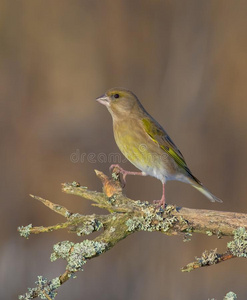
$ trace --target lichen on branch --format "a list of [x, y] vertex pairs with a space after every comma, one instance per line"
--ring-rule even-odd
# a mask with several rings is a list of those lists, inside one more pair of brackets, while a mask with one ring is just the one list
[[220, 237], [225, 236], [234, 236], [234, 240], [228, 244], [226, 251], [224, 254], [217, 253], [217, 250], [205, 250], [201, 257], [197, 258], [195, 262], [189, 264], [182, 269], [182, 271], [190, 271], [201, 267], [208, 266], [236, 257], [247, 257], [247, 235], [245, 231], [247, 227], [247, 215], [238, 213], [182, 208], [172, 205], [167, 205], [165, 209], [158, 208], [147, 202], [135, 201], [126, 197], [123, 193], [118, 170], [114, 169], [111, 179], [100, 171], [95, 172], [102, 182], [103, 186], [103, 192], [92, 191], [76, 182], [62, 184], [62, 191], [68, 194], [76, 195], [91, 200], [93, 205], [107, 210], [110, 214], [100, 215], [84, 215], [77, 213], [73, 213], [63, 206], [54, 203], [41, 197], [30, 195], [35, 199], [39, 201], [55, 212], [63, 216], [66, 220], [62, 223], [60, 223], [46, 227], [42, 226], [35, 227], [31, 224], [26, 226], [22, 226], [18, 228], [20, 235], [27, 238], [32, 234], [38, 234], [56, 230], [65, 229], [80, 236], [89, 235], [94, 232], [99, 232], [98, 236], [92, 240], [86, 239], [79, 243], [73, 243], [69, 241], [63, 241], [58, 243], [53, 246], [53, 252], [51, 255], [51, 262], [61, 258], [67, 261], [67, 265], [64, 273], [55, 279], [49, 280], [39, 275], [35, 288], [31, 289], [24, 295], [19, 296], [19, 299], [32, 299], [38, 297], [42, 299], [54, 299], [57, 292], [57, 288], [71, 278], [76, 277], [76, 272], [82, 271], [84, 265], [87, 261], [108, 251], [120, 241], [129, 235], [139, 231], [158, 231], [167, 235], [181, 235], [186, 239], [194, 233], [198, 233]]

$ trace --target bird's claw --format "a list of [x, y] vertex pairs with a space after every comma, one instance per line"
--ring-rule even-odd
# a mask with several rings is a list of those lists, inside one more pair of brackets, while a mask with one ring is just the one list
[[126, 176], [129, 175], [138, 175], [145, 176], [147, 175], [143, 172], [137, 172], [127, 171], [122, 168], [117, 164], [114, 164], [110, 166], [110, 171], [112, 172], [113, 169], [114, 171], [115, 167], [118, 171], [118, 173], [121, 173], [123, 177], [123, 187], [125, 186], [126, 182]]
[[120, 180], [122, 188], [124, 188], [126, 184], [126, 177], [128, 173], [129, 172], [125, 170], [117, 164], [112, 164], [109, 169], [111, 173], [115, 168], [118, 170], [118, 174], [120, 174], [121, 173], [123, 177], [122, 182]]
[[114, 168], [118, 168], [120, 171], [121, 167], [117, 164], [112, 164], [109, 168], [110, 173]]
[[128, 171], [124, 170], [121, 166], [120, 168], [120, 165], [116, 164], [112, 164], [109, 169], [111, 173], [113, 170], [114, 169], [116, 169], [114, 168], [118, 169], [119, 173], [124, 174]]
[[166, 205], [165, 201], [162, 199], [158, 200], [153, 200], [153, 202], [157, 209], [161, 209], [159, 208], [165, 209]]

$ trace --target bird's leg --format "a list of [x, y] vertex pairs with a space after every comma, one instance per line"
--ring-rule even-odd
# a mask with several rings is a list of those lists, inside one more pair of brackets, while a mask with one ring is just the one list
[[143, 172], [137, 172], [127, 171], [125, 170], [117, 164], [114, 164], [110, 166], [110, 171], [111, 171], [115, 168], [116, 168], [120, 171], [118, 172], [121, 173], [123, 177], [123, 188], [126, 184], [126, 176], [129, 175], [134, 175], [145, 176], [147, 175]]
[[157, 207], [158, 208], [162, 206], [165, 210], [165, 183], [162, 183], [163, 190], [161, 199], [159, 200], [155, 200], [153, 201], [155, 205], [156, 203]]

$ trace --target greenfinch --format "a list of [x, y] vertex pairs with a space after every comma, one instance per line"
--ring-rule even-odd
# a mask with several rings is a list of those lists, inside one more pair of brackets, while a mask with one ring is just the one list
[[207, 189], [203, 185], [192, 173], [188, 167], [182, 154], [166, 132], [158, 122], [148, 114], [135, 94], [127, 89], [121, 88], [112, 88], [103, 95], [95, 99], [100, 103], [106, 106], [112, 117], [113, 121], [113, 128], [115, 140], [120, 150], [123, 154], [134, 166], [138, 168], [142, 172], [132, 172], [124, 170], [118, 165], [113, 165], [110, 167], [117, 167], [123, 176], [124, 183], [127, 175], [150, 175], [162, 181], [163, 191], [161, 199], [155, 202], [160, 206], [165, 207], [165, 182], [171, 180], [176, 180], [188, 183], [205, 195], [211, 202], [223, 202], [215, 196]]

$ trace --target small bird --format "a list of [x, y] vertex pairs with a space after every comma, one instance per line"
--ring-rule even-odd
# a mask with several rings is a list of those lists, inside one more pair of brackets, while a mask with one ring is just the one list
[[205, 195], [211, 202], [223, 202], [215, 196], [207, 189], [203, 185], [192, 173], [188, 167], [182, 154], [166, 132], [158, 122], [146, 111], [137, 97], [133, 92], [123, 88], [112, 88], [103, 95], [95, 99], [100, 103], [106, 106], [112, 117], [113, 121], [113, 128], [115, 140], [120, 150], [123, 154], [134, 166], [138, 168], [142, 172], [133, 172], [124, 170], [118, 165], [113, 165], [109, 168], [117, 167], [122, 174], [124, 183], [127, 175], [140, 175], [144, 176], [149, 175], [158, 179], [162, 182], [163, 190], [161, 199], [154, 202], [159, 206], [165, 208], [165, 187], [166, 181], [173, 180], [181, 181], [191, 185]]

